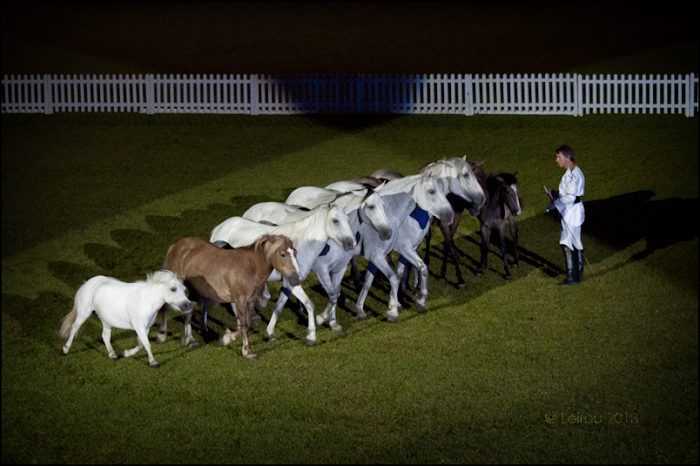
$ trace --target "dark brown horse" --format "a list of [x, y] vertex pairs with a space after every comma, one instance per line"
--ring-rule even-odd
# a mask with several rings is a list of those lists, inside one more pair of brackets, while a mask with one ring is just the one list
[[[250, 349], [247, 335], [256, 300], [262, 297], [264, 287], [274, 268], [294, 286], [299, 285], [302, 280], [296, 260], [296, 250], [288, 237], [277, 235], [262, 235], [250, 246], [233, 249], [222, 249], [201, 238], [185, 238], [170, 247], [165, 257], [164, 268], [175, 272], [189, 290], [189, 298], [194, 301], [208, 300], [213, 303], [233, 303], [243, 340], [242, 354], [250, 360], [257, 357]], [[185, 334], [182, 340], [183, 345], [197, 346], [191, 331], [191, 312], [185, 316]], [[161, 311], [162, 319], [157, 341], [163, 342], [167, 333], [167, 308]], [[235, 339], [239, 332], [232, 333], [228, 329], [220, 344], [226, 344]]]
[[482, 243], [481, 248], [481, 261], [475, 275], [481, 276], [486, 267], [491, 233], [494, 228], [498, 229], [499, 237], [499, 244], [503, 259], [506, 279], [512, 278], [510, 271], [505, 245], [505, 222], [509, 223], [514, 246], [513, 259], [513, 266], [517, 266], [519, 261], [518, 244], [518, 229], [514, 218], [521, 213], [521, 209], [518, 195], [517, 172], [513, 174], [503, 173], [493, 173], [488, 176], [483, 186], [487, 199], [486, 204], [482, 207], [478, 216], [481, 226]]

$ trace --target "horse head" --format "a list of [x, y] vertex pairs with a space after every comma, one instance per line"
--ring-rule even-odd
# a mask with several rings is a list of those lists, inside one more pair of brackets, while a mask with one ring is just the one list
[[521, 208], [519, 200], [519, 191], [517, 177], [517, 172], [513, 173], [515, 174], [501, 173], [495, 178], [502, 184], [501, 189], [501, 195], [502, 203], [509, 208], [514, 217], [521, 214]]
[[296, 286], [300, 285], [303, 279], [301, 275], [297, 261], [297, 251], [294, 247], [291, 239], [286, 236], [278, 235], [264, 235], [255, 242], [255, 250], [262, 248], [264, 252], [267, 262], [285, 278], [291, 286]]
[[176, 273], [168, 270], [161, 270], [148, 275], [146, 281], [150, 285], [158, 285], [162, 288], [164, 302], [175, 310], [185, 314], [191, 313], [194, 303], [187, 298], [184, 284], [178, 278]]
[[413, 198], [419, 207], [437, 218], [445, 225], [450, 225], [454, 219], [454, 212], [445, 194], [438, 185], [437, 180], [437, 175], [431, 175], [426, 173], [421, 178], [413, 190]]
[[385, 241], [391, 238], [392, 234], [392, 230], [387, 219], [384, 207], [384, 203], [382, 197], [377, 194], [378, 189], [369, 188], [366, 195], [363, 200], [360, 207], [359, 214], [362, 221], [371, 224], [373, 228], [377, 231], [381, 240]]
[[350, 251], [354, 249], [357, 244], [353, 233], [350, 227], [348, 217], [345, 211], [341, 206], [328, 204], [328, 214], [325, 220], [325, 230], [328, 237], [341, 245], [345, 251]]

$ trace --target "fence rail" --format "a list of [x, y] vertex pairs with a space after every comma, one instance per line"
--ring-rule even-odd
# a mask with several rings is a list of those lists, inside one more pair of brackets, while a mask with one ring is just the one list
[[677, 113], [692, 117], [698, 112], [698, 78], [693, 74], [682, 76], [614, 76], [553, 75], [431, 75], [350, 75], [272, 76], [246, 75], [172, 76], [147, 74], [135, 76], [44, 76], [5, 77], [2, 81], [2, 113], [105, 112], [179, 113], [282, 114], [317, 113], [480, 114], [527, 114], [580, 116], [598, 113]]

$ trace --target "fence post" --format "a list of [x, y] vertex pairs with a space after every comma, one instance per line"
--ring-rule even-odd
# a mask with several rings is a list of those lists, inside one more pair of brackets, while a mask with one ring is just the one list
[[464, 89], [465, 93], [465, 99], [466, 109], [465, 116], [474, 116], [473, 99], [473, 91], [472, 74], [465, 74], [465, 87]]
[[259, 115], [259, 100], [258, 77], [257, 73], [250, 76], [250, 97], [251, 111], [251, 115]]
[[357, 91], [357, 114], [365, 114], [365, 79], [364, 75], [356, 75]]
[[694, 73], [686, 76], [686, 90], [685, 94], [686, 100], [686, 117], [693, 117], [694, 115]]
[[47, 116], [53, 113], [53, 104], [51, 84], [50, 75], [45, 73], [44, 78], [44, 112]]
[[583, 90], [582, 75], [577, 73], [575, 76], [576, 89], [575, 93], [576, 111], [576, 116], [583, 116]]
[[154, 98], [155, 93], [154, 86], [154, 78], [153, 74], [146, 74], [146, 114], [150, 115], [154, 114], [155, 105]]

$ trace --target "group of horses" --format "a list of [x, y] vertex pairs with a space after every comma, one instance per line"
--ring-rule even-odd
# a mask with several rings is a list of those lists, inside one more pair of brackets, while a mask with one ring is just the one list
[[[507, 279], [510, 275], [504, 240], [505, 221], [509, 221], [515, 246], [514, 265], [518, 263], [516, 216], [520, 214], [516, 174], [497, 173], [486, 175], [483, 162], [467, 162], [465, 156], [425, 164], [415, 175], [404, 176], [390, 169], [378, 170], [370, 175], [333, 183], [323, 188], [306, 186], [294, 190], [284, 203], [266, 202], [253, 205], [240, 217], [229, 218], [214, 228], [208, 241], [200, 238], [185, 238], [168, 248], [161, 271], [149, 275], [147, 280], [129, 284], [101, 276], [90, 278], [76, 293], [74, 308], [64, 319], [59, 335], [67, 341], [61, 353], [67, 354], [75, 335], [94, 310], [103, 323], [103, 338], [110, 358], [118, 358], [109, 341], [112, 327], [136, 330], [139, 341], [138, 347], [121, 353], [124, 358], [146, 347], [151, 367], [157, 367], [147, 336], [159, 313], [161, 322], [156, 341], [160, 343], [166, 341], [168, 306], [184, 314], [185, 326], [181, 344], [196, 348], [191, 326], [193, 302], [201, 302], [200, 332], [207, 332], [207, 312], [211, 303], [230, 305], [239, 325], [235, 332], [227, 328], [220, 342], [223, 346], [242, 336], [242, 355], [250, 360], [257, 357], [249, 346], [248, 333], [257, 308], [263, 310], [270, 300], [267, 281], [282, 281], [282, 287], [266, 330], [268, 342], [275, 340], [275, 328], [280, 312], [291, 295], [295, 295], [308, 314], [307, 345], [316, 343], [316, 326], [326, 324], [337, 333], [344, 331], [336, 319], [336, 308], [341, 292], [340, 285], [349, 264], [353, 265], [352, 276], [358, 288], [362, 285], [355, 307], [357, 320], [367, 319], [364, 303], [378, 269], [390, 282], [387, 320], [397, 322], [400, 306], [398, 295], [412, 268], [416, 272], [413, 299], [418, 313], [426, 307], [430, 233], [433, 222], [440, 226], [445, 240], [445, 252], [441, 274], [444, 278], [448, 257], [456, 266], [459, 287], [464, 287], [459, 256], [453, 237], [465, 209], [480, 219], [482, 234], [481, 261], [476, 274], [481, 274], [486, 266], [491, 229], [498, 228]], [[330, 300], [319, 315], [301, 284], [312, 269]], [[370, 261], [362, 284], [357, 270], [356, 257], [360, 255]], [[387, 260], [392, 250], [400, 254], [396, 269]], [[425, 261], [416, 251], [427, 234]]]

